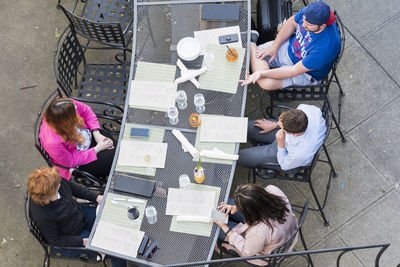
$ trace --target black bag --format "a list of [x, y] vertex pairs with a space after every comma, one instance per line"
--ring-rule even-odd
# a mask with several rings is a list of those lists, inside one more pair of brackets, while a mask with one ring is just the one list
[[261, 44], [275, 39], [276, 34], [278, 25], [281, 24], [292, 15], [292, 4], [291, 0], [258, 0], [257, 7], [257, 30], [260, 35], [257, 44]]

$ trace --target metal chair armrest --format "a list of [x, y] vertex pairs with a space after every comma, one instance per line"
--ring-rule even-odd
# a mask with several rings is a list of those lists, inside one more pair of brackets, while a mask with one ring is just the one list
[[[80, 102], [85, 102], [89, 103], [98, 104], [109, 106], [113, 108], [117, 109], [123, 113], [125, 111], [122, 108], [115, 104], [109, 102], [95, 101], [97, 100], [84, 99], [77, 97], [71, 97], [71, 98]], [[105, 115], [107, 115], [106, 113]]]

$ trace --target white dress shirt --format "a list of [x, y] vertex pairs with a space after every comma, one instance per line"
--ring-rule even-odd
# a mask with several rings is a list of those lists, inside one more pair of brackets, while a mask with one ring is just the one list
[[308, 119], [308, 124], [306, 130], [303, 135], [297, 136], [286, 133], [285, 140], [285, 147], [281, 148], [278, 146], [277, 158], [282, 170], [288, 170], [303, 166], [309, 165], [312, 161], [314, 155], [323, 143], [326, 131], [325, 119], [322, 116], [321, 110], [317, 107], [312, 105], [300, 104], [297, 108], [305, 113]]

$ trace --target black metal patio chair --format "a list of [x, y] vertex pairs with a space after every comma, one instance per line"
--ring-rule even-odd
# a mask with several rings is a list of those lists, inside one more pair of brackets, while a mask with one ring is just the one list
[[[273, 250], [272, 250], [270, 254], [276, 254], [287, 253], [292, 245], [297, 235], [299, 235], [305, 250], [308, 250], [305, 241], [301, 228], [305, 220], [307, 213], [309, 202], [309, 198], [307, 198], [303, 207], [300, 213], [299, 222], [298, 220], [298, 225], [295, 232], [283, 243], [277, 247]], [[285, 257], [273, 257], [275, 258], [262, 259], [258, 259], [264, 261], [265, 261], [265, 266], [272, 267], [276, 266], [280, 266], [285, 259]], [[222, 254], [231, 256], [236, 257], [241, 257], [233, 250], [229, 250], [224, 247], [222, 243], [228, 243], [225, 241], [217, 241], [217, 245], [220, 250]], [[314, 266], [310, 255], [303, 256], [307, 259], [308, 266]], [[245, 262], [249, 265], [254, 266], [258, 266], [260, 265], [255, 265], [249, 262]]]
[[[71, 173], [71, 181], [81, 184], [89, 188], [94, 190], [103, 191], [107, 179], [102, 179], [98, 178], [87, 172], [83, 171], [78, 168], [72, 168], [60, 165], [52, 161], [49, 155], [45, 150], [42, 145], [39, 138], [40, 134], [40, 130], [41, 124], [43, 120], [43, 116], [45, 111], [51, 102], [55, 99], [62, 96], [61, 92], [58, 88], [52, 92], [45, 101], [37, 115], [37, 118], [34, 127], [34, 142], [35, 146], [50, 168], [56, 166], [65, 169], [69, 170]], [[102, 114], [97, 114], [95, 115], [106, 120], [108, 120], [101, 124], [103, 130], [113, 133], [113, 130], [109, 131], [110, 124], [107, 121], [112, 121], [112, 123], [117, 124], [121, 122], [109, 116], [106, 116]], [[85, 102], [84, 100], [78, 99], [78, 101]], [[100, 104], [104, 105], [104, 103], [97, 103]]]
[[[115, 117], [122, 117], [129, 77], [130, 62], [114, 63], [98, 63], [90, 64], [86, 62], [85, 51], [81, 46], [74, 30], [70, 25], [64, 31], [58, 42], [54, 51], [53, 64], [54, 71], [57, 82], [64, 94], [70, 97], [77, 97], [82, 100], [83, 98], [88, 102], [92, 102], [90, 105], [96, 114], [102, 114]], [[110, 107], [106, 109], [97, 102], [106, 104]]]
[[341, 40], [341, 48], [328, 76], [323, 79], [321, 83], [317, 85], [299, 86], [293, 86], [277, 90], [268, 91], [270, 98], [270, 103], [268, 107], [264, 107], [264, 97], [266, 93], [266, 90], [262, 90], [260, 97], [260, 108], [264, 117], [273, 116], [273, 110], [275, 106], [275, 102], [305, 101], [316, 100], [325, 100], [329, 97], [328, 93], [332, 82], [337, 84], [339, 88], [338, 107], [338, 120], [332, 112], [332, 117], [337, 129], [338, 129], [342, 139], [342, 143], [346, 141], [340, 129], [342, 98], [345, 95], [343, 91], [336, 73], [337, 68], [344, 51], [345, 43], [345, 33], [343, 24], [336, 10], [335, 12], [336, 22], [338, 26]]
[[[310, 187], [313, 196], [318, 207], [318, 209], [308, 209], [310, 210], [319, 211], [323, 219], [325, 227], [326, 226], [330, 225], [323, 211], [324, 207], [325, 207], [329, 191], [332, 175], [335, 179], [337, 175], [325, 145], [325, 143], [329, 135], [332, 123], [332, 113], [329, 100], [325, 100], [321, 109], [326, 125], [326, 133], [322, 145], [315, 154], [310, 165], [301, 167], [294, 169], [285, 171], [280, 168], [279, 164], [267, 164], [261, 165], [249, 170], [248, 175], [248, 182], [250, 182], [251, 171], [253, 174], [253, 183], [256, 183], [256, 177], [258, 176], [264, 179], [280, 179], [301, 182], [308, 183]], [[322, 206], [320, 203], [315, 192], [312, 181], [312, 172], [317, 162], [323, 162], [329, 164], [330, 168], [330, 171], [323, 203]], [[323, 160], [319, 158], [322, 149], [325, 153], [327, 160]], [[287, 108], [289, 107], [279, 106], [282, 108]]]
[[90, 256], [82, 251], [82, 253], [79, 258], [75, 258], [67, 257], [63, 256], [54, 249], [75, 250], [82, 250], [85, 248], [71, 247], [59, 247], [53, 246], [47, 242], [36, 223], [31, 217], [29, 210], [29, 206], [30, 198], [27, 191], [25, 194], [24, 207], [25, 218], [29, 231], [40, 244], [44, 250], [44, 256], [43, 267], [49, 267], [51, 258], [62, 259], [68, 259], [79, 260], [88, 263], [102, 263], [104, 267], [107, 267], [105, 260], [99, 253], [91, 251], [91, 253], [96, 253], [98, 257], [94, 258], [90, 257]]
[[[133, 5], [134, 0], [93, 0], [91, 1], [85, 1], [82, 11], [80, 15], [74, 14], [75, 7], [70, 11], [65, 8], [62, 4], [59, 5], [75, 30], [79, 35], [83, 36], [89, 40], [87, 44], [81, 44], [83, 47], [93, 49], [118, 49], [123, 51], [123, 60], [126, 61], [126, 52], [132, 52], [132, 50], [128, 48], [133, 36], [133, 16], [134, 12]], [[145, 16], [138, 16], [138, 18], [142, 18], [146, 17], [146, 21], [153, 44], [155, 44], [154, 37], [150, 25], [150, 20], [147, 12]], [[88, 46], [91, 40], [107, 46]], [[122, 54], [118, 54], [114, 57], [120, 62], [119, 56]], [[148, 9], [142, 9], [145, 13]]]

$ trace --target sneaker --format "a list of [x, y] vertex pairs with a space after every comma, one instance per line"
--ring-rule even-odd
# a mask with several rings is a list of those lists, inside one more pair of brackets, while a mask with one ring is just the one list
[[251, 42], [257, 43], [257, 41], [259, 37], [259, 33], [255, 30], [251, 30]]

